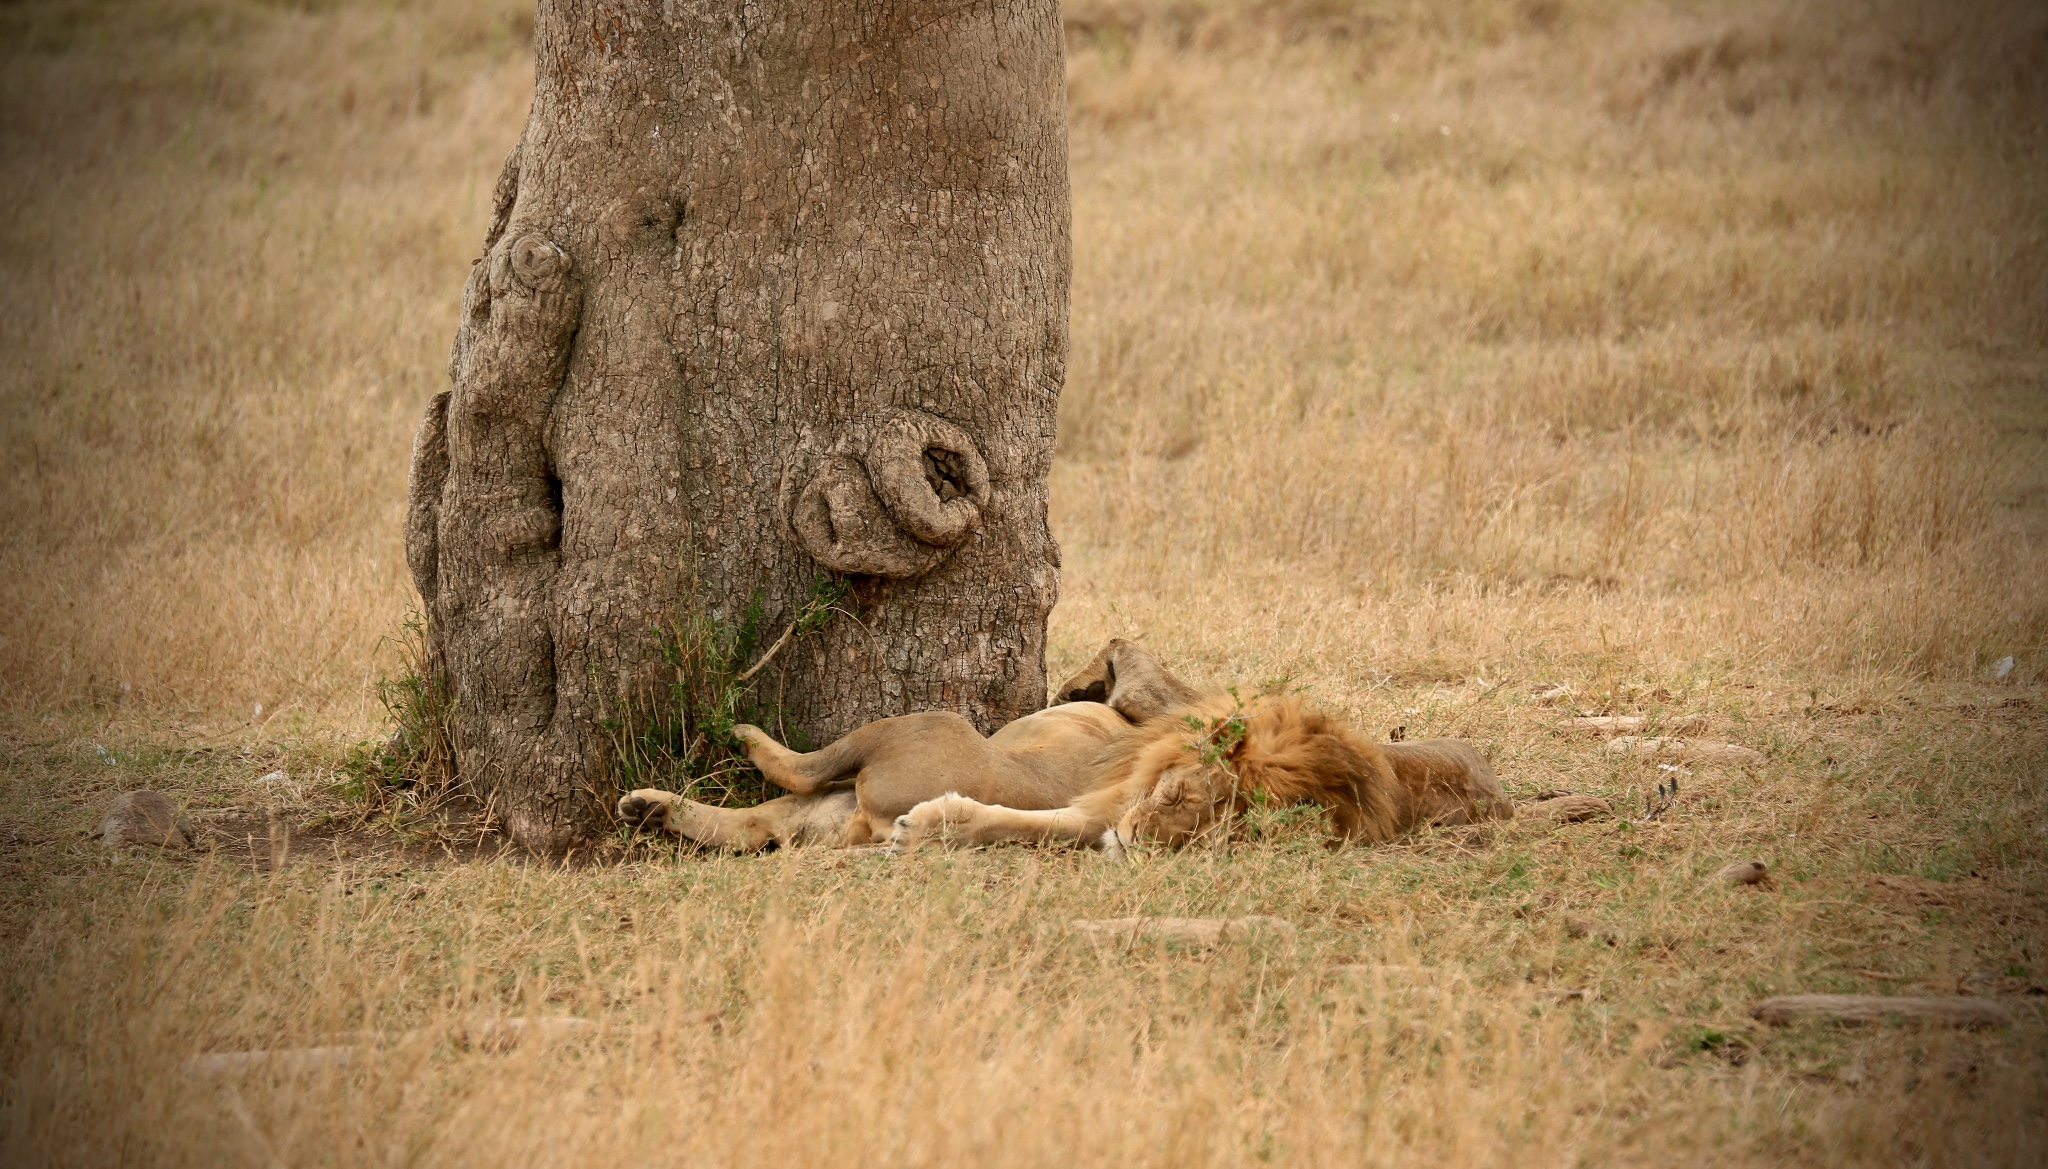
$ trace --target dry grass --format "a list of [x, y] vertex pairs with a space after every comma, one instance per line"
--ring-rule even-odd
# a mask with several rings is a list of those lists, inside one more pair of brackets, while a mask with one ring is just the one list
[[0, 665], [15, 709], [127, 698], [190, 717], [295, 707], [360, 719], [373, 707], [365, 684], [378, 638], [394, 629], [410, 595], [399, 536], [410, 431], [426, 398], [441, 386], [456, 304], [444, 293], [474, 256], [496, 171], [522, 120], [530, 56], [506, 24], [511, 5], [411, 9], [367, 5], [314, 14], [259, 5], [172, 2], [159, 5], [21, 4], [2, 13], [10, 46], [0, 116], [7, 140], [4, 313], [4, 441], [9, 463], [0, 558], [12, 596], [0, 625]]
[[[1479, 738], [1518, 796], [1553, 785], [1634, 801], [1668, 773], [1556, 728], [1573, 709], [1691, 719], [1771, 756], [1754, 774], [1698, 768], [1657, 822], [1537, 825], [1329, 856], [1311, 825], [1276, 818], [1235, 849], [1113, 864], [1026, 849], [896, 860], [810, 853], [739, 861], [614, 847], [600, 864], [550, 870], [483, 856], [433, 823], [360, 831], [325, 785], [346, 744], [378, 733], [374, 687], [408, 597], [398, 536], [409, 428], [440, 372], [492, 178], [523, 117], [529, 60], [516, 3], [24, 2], [0, 8], [0, 340], [0, 575], [0, 727], [0, 1160], [6, 1163], [791, 1162], [2038, 1164], [2048, 1152], [2048, 1023], [2028, 987], [2048, 982], [2048, 728], [2040, 685], [2048, 636], [2048, 25], [2028, 6], [1600, 4], [1069, 3], [1076, 232], [1074, 348], [1052, 501], [1067, 561], [1054, 671], [1129, 633], [1210, 682], [1291, 677], [1368, 727]], [[1745, 1011], [1770, 991], [1948, 992], [1972, 976], [2020, 1018], [1995, 1034], [1760, 1029]], [[74, 835], [114, 790], [146, 784], [211, 810], [213, 857], [104, 856]], [[1217, 952], [1099, 952], [1069, 936], [1069, 918], [1231, 912], [1286, 917], [1299, 937]], [[308, 1043], [356, 1030], [421, 1031], [339, 1069], [208, 1083], [178, 1073], [193, 1052]], [[452, 1040], [461, 1018], [568, 1013], [599, 1021], [595, 1037], [497, 1055]], [[1754, 855], [1775, 868], [1771, 889], [1701, 889], [1715, 868]], [[1332, 973], [1347, 962], [1431, 967], [1429, 986]]]
[[[1540, 657], [1602, 649], [1601, 626], [1630, 625], [1629, 651], [1680, 662], [1731, 655], [1743, 666], [1959, 676], [2045, 636], [2038, 555], [2006, 509], [2040, 484], [2039, 446], [2014, 440], [2003, 407], [2037, 417], [2048, 328], [2048, 193], [2027, 170], [2043, 158], [2042, 32], [2016, 9], [1967, 23], [1878, 7], [1848, 36], [1856, 6], [1732, 10], [1709, 17], [1593, 7], [1469, 5], [1440, 27], [1422, 18], [1366, 20], [1350, 40], [1247, 52], [1325, 11], [1281, 6], [1148, 22], [1142, 9], [1089, 11], [1076, 76], [1077, 324], [1055, 503], [1084, 594], [1132, 602], [1131, 576], [1207, 584], [1246, 571], [1314, 579], [1315, 594], [1406, 607], [1421, 593], [1483, 594], [1485, 619], [1509, 645], [1576, 625], [1582, 635]], [[1359, 639], [1346, 658], [1409, 657], [1434, 645]], [[1494, 646], [1466, 644], [1452, 652], [1509, 671]], [[1165, 613], [1199, 602], [1169, 587]]]

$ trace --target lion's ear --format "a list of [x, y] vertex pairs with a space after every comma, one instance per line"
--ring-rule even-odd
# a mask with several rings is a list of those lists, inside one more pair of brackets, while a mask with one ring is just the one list
[[1063, 696], [1064, 702], [1105, 702], [1108, 694], [1107, 687], [1104, 681], [1099, 678], [1094, 680], [1084, 687], [1076, 687], [1068, 690]]

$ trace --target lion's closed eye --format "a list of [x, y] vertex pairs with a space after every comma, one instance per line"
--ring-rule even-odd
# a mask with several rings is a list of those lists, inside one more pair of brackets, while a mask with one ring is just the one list
[[1179, 805], [1185, 797], [1184, 786], [1178, 774], [1168, 773], [1155, 786], [1152, 793], [1152, 799], [1156, 806], [1169, 807]]

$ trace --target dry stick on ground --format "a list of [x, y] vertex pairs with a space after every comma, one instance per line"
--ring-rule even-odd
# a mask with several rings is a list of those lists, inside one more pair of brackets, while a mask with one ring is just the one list
[[[276, 1048], [204, 1053], [187, 1058], [180, 1067], [190, 1077], [217, 1077], [257, 1068], [274, 1068], [293, 1071], [349, 1064], [364, 1049], [409, 1042], [428, 1034], [424, 1030], [397, 1032], [361, 1032], [337, 1037], [347, 1041], [303, 1048]], [[508, 1051], [529, 1034], [555, 1039], [595, 1032], [596, 1022], [575, 1017], [506, 1018], [462, 1021], [448, 1033], [456, 1043], [494, 1052]]]
[[1095, 942], [1121, 942], [1128, 946], [1142, 941], [1179, 942], [1203, 947], [1261, 936], [1287, 940], [1296, 935], [1295, 927], [1283, 919], [1266, 915], [1225, 918], [1137, 917], [1092, 920], [1077, 919], [1070, 923], [1076, 933]]
[[1754, 1018], [1769, 1024], [1782, 1025], [1806, 1019], [1852, 1024], [1897, 1020], [1943, 1026], [1973, 1028], [2008, 1026], [2013, 1016], [2001, 1005], [1989, 999], [1968, 996], [1946, 997], [1894, 997], [1890, 996], [1813, 994], [1773, 997], [1758, 1004], [1751, 1012]]

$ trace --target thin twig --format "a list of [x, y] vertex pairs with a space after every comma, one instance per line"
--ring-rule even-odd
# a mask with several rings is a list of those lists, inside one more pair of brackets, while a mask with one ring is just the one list
[[1482, 703], [1505, 691], [1507, 687], [1507, 676], [1486, 688], [1478, 695], [1462, 703], [1446, 720], [1446, 725], [1454, 732], [1461, 728], [1458, 720], [1468, 714]]
[[829, 608], [828, 612], [838, 613], [845, 616], [866, 633], [873, 645], [877, 647], [882, 647], [882, 643], [878, 636], [874, 634], [871, 628], [854, 612], [835, 604]]
[[752, 666], [736, 677], [734, 685], [744, 685], [771, 661], [793, 638], [806, 621], [821, 613], [839, 612], [854, 616], [835, 604], [820, 605], [816, 596], [800, 608], [787, 629]]
[[775, 656], [793, 637], [802, 618], [800, 614], [770, 648], [750, 667], [735, 678], [735, 684], [744, 684], [769, 663]]

